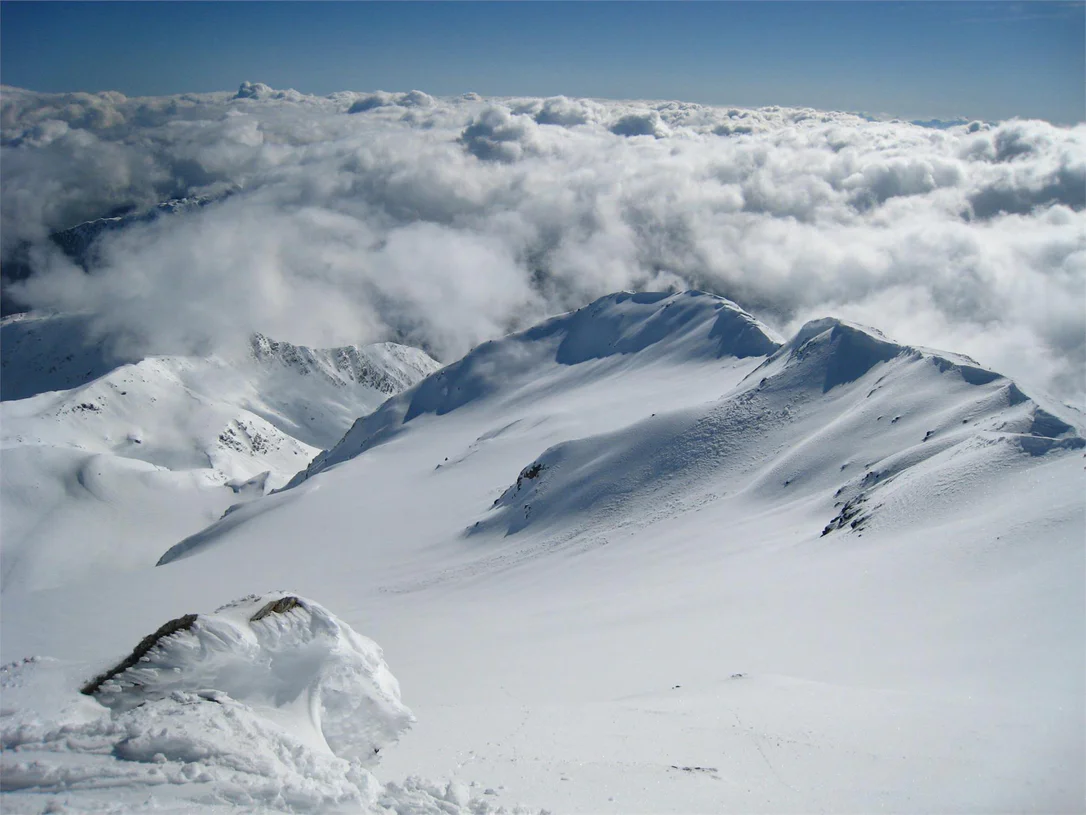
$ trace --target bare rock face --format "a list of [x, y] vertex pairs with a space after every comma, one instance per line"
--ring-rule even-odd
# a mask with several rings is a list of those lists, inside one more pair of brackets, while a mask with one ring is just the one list
[[265, 618], [271, 614], [282, 614], [299, 607], [306, 608], [305, 604], [298, 598], [294, 596], [286, 596], [276, 600], [270, 601], [250, 618], [250, 622], [255, 622]]
[[87, 683], [81, 690], [84, 695], [93, 696], [101, 689], [103, 685], [136, 665], [154, 648], [164, 639], [179, 632], [189, 630], [199, 617], [195, 614], [187, 614], [169, 621], [153, 633], [142, 639], [130, 655], [115, 666]]

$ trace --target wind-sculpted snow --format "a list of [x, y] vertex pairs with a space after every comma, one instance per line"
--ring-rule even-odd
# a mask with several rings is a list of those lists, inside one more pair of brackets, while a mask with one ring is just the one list
[[[712, 107], [673, 101], [435, 98], [421, 92], [343, 92], [320, 98], [246, 82], [238, 92], [130, 99], [116, 93], [48, 95], [5, 87], [2, 104], [4, 178], [0, 185], [4, 269], [31, 268], [31, 276], [7, 292], [33, 306], [91, 310], [105, 342], [131, 354], [208, 352], [243, 345], [254, 330], [310, 347], [389, 339], [423, 347], [448, 362], [477, 345], [613, 291], [695, 287], [730, 297], [789, 335], [811, 318], [830, 313], [880, 327], [908, 343], [958, 349], [1030, 385], [1081, 401], [1086, 353], [1086, 251], [1086, 130], [1034, 121], [939, 123], [935, 127], [809, 109]], [[98, 234], [86, 275], [47, 238], [79, 223], [187, 198], [212, 203]]]
[[[142, 642], [128, 659], [83, 687], [81, 699], [73, 682], [80, 667], [35, 657], [0, 669], [5, 705], [0, 732], [5, 812], [48, 811], [60, 801], [79, 812], [242, 807], [248, 811], [467, 812], [468, 795], [416, 782], [385, 788], [368, 771], [414, 722], [378, 646], [312, 600], [282, 593], [246, 597], [208, 614], [191, 614], [168, 623]], [[486, 804], [476, 801], [472, 811], [488, 811]]]
[[370, 764], [382, 748], [396, 741], [413, 719], [399, 699], [399, 687], [374, 643], [360, 636], [313, 601], [285, 594], [249, 597], [223, 607], [211, 615], [190, 614], [164, 626], [121, 663], [85, 685], [81, 690], [115, 712], [123, 712], [182, 693], [220, 693], [291, 725], [297, 737], [313, 745], [324, 745], [338, 756]]

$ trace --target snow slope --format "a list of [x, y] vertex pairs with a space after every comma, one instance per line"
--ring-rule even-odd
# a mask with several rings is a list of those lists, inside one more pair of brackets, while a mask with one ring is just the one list
[[[246, 504], [162, 553], [161, 566], [50, 590], [4, 589], [2, 655], [7, 661], [38, 653], [90, 663], [120, 651], [153, 620], [289, 581], [380, 641], [419, 723], [383, 755], [380, 777], [424, 776], [489, 786], [493, 801], [574, 812], [1079, 811], [1083, 804], [1085, 696], [1083, 421], [1073, 409], [1027, 396], [1012, 382], [962, 357], [899, 345], [870, 329], [837, 320], [812, 321], [785, 343], [728, 300], [688, 291], [676, 295], [616, 294], [529, 331], [487, 344], [384, 403], [282, 490]], [[105, 628], [69, 612], [93, 604], [112, 620]]]
[[65, 390], [83, 385], [108, 373], [120, 365], [138, 362], [138, 358], [116, 353], [92, 333], [91, 322], [82, 314], [46, 314], [29, 312], [5, 316], [0, 323], [0, 395], [4, 401], [25, 399], [46, 391]]
[[228, 506], [283, 483], [324, 447], [334, 443], [355, 418], [440, 366], [419, 350], [393, 344], [314, 350], [256, 336], [240, 358], [152, 357], [120, 365], [95, 342], [85, 319], [75, 315], [33, 316], [5, 318], [2, 328], [4, 394], [20, 397], [0, 405], [4, 505], [2, 581], [32, 588], [60, 583], [86, 572], [152, 564], [164, 546], [218, 518]]

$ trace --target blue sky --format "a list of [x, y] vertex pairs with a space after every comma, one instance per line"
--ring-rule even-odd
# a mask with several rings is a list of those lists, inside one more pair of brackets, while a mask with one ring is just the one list
[[1062, 123], [1086, 120], [1086, 6], [1082, 3], [890, 2], [680, 2], [336, 3], [314, 2], [127, 3], [3, 2], [0, 6], [0, 82], [41, 91], [118, 90], [131, 96], [234, 89], [243, 79], [320, 95], [338, 90], [423, 90], [438, 96], [473, 91], [486, 95], [558, 95], [622, 98], [662, 98], [746, 106], [781, 104], [891, 114], [911, 118], [985, 118], [1034, 117]]

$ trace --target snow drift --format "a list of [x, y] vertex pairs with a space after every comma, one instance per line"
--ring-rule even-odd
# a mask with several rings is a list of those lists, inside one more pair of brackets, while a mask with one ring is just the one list
[[248, 597], [220, 608], [213, 615], [190, 614], [167, 623], [139, 644], [129, 657], [85, 685], [81, 690], [115, 712], [124, 712], [147, 703], [172, 697], [175, 693], [221, 693], [292, 726], [295, 736], [337, 755], [370, 763], [381, 748], [395, 741], [411, 722], [411, 713], [399, 701], [399, 688], [376, 646], [312, 601], [285, 594]]

